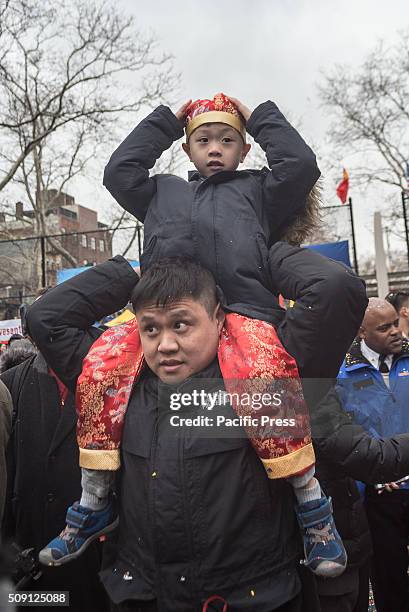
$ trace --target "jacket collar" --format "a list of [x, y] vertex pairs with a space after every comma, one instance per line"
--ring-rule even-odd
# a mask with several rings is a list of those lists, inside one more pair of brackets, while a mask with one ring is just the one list
[[215, 184], [219, 183], [226, 182], [244, 174], [248, 174], [249, 171], [245, 170], [225, 171], [219, 172], [215, 174], [208, 177], [204, 177], [196, 170], [192, 171], [188, 171], [188, 182], [198, 181], [200, 185], [201, 184], [206, 183], [211, 183]]
[[[355, 369], [359, 367], [373, 367], [370, 363], [363, 355], [361, 350], [360, 339], [356, 338], [352, 344], [345, 358], [345, 363], [346, 369]], [[404, 338], [403, 339], [402, 350], [398, 354], [394, 355], [393, 362], [394, 363], [398, 360], [403, 357], [409, 357], [409, 340]]]

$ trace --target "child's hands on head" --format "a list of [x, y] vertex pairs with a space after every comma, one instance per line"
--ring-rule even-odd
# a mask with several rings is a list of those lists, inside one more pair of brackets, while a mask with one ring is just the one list
[[230, 101], [236, 106], [238, 110], [241, 114], [246, 122], [248, 121], [252, 113], [253, 112], [240, 101], [238, 99], [231, 96], [227, 96]]
[[175, 115], [180, 122], [184, 123], [186, 115], [187, 110], [191, 103], [192, 103], [192, 99], [190, 99], [182, 105], [178, 111], [176, 111]]

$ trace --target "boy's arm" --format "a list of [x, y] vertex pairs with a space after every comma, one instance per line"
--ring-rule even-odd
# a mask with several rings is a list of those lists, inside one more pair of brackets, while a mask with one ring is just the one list
[[51, 368], [70, 390], [75, 391], [76, 381], [82, 369], [82, 362], [92, 344], [101, 332], [92, 326], [94, 322], [122, 308], [127, 304], [130, 293], [139, 279], [133, 269], [123, 257], [117, 256], [112, 259], [88, 270], [52, 289], [36, 301], [27, 312], [27, 320], [28, 332]]
[[127, 137], [113, 153], [105, 169], [103, 183], [119, 204], [143, 223], [146, 215], [149, 204], [156, 191], [156, 182], [155, 177], [149, 177], [149, 171], [165, 150], [169, 148], [174, 141], [182, 137], [184, 133], [181, 121], [177, 117], [168, 107], [161, 105], [146, 117]]
[[274, 103], [270, 101], [266, 101], [258, 106], [251, 114], [246, 126], [247, 130], [264, 151], [270, 168], [269, 172], [265, 169], [263, 188], [263, 195], [266, 213], [272, 230], [276, 233], [301, 211], [305, 205], [307, 196], [320, 176], [315, 155], [299, 134], [289, 123]]

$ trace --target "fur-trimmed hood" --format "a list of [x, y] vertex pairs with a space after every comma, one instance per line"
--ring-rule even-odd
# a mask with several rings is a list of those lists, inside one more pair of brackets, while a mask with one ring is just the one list
[[319, 227], [321, 222], [322, 193], [323, 189], [322, 183], [322, 179], [319, 179], [308, 195], [306, 201], [305, 207], [300, 214], [295, 217], [285, 229], [280, 239], [289, 243], [289, 244], [298, 246], [308, 240]]

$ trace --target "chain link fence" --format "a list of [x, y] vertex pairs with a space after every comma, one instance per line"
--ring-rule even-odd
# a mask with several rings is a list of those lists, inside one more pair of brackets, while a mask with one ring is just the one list
[[58, 272], [64, 269], [95, 265], [108, 259], [114, 254], [120, 253], [130, 260], [139, 261], [143, 244], [143, 225], [133, 224], [114, 229], [104, 227], [94, 230], [86, 230], [79, 232], [63, 232], [34, 237], [30, 235], [14, 238], [4, 237], [6, 233], [0, 233], [0, 319], [12, 319], [18, 316], [18, 308], [22, 303], [31, 304], [42, 289], [54, 285], [58, 282]]

